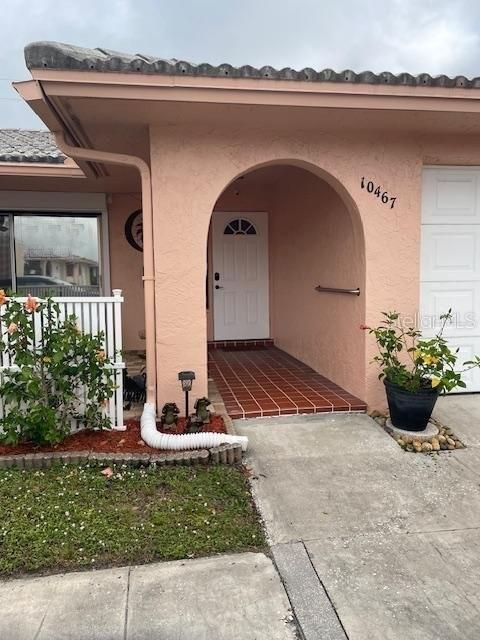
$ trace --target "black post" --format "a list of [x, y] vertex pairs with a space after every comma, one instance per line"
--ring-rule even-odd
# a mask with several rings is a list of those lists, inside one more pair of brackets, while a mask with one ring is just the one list
[[189, 412], [189, 393], [187, 389], [185, 392], [185, 419], [188, 420]]

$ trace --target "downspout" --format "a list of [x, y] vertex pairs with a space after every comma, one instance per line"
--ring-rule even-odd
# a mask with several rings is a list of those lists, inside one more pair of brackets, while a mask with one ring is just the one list
[[128, 166], [136, 168], [140, 174], [141, 180], [143, 228], [143, 269], [145, 317], [146, 367], [146, 402], [153, 406], [153, 412], [155, 416], [156, 398], [156, 364], [155, 311], [153, 224], [151, 173], [148, 164], [141, 158], [129, 155], [72, 146], [66, 142], [64, 131], [54, 132], [57, 146], [65, 155], [80, 160], [91, 161], [108, 164]]
[[248, 448], [248, 437], [211, 432], [180, 434], [166, 434], [158, 431], [156, 427], [156, 363], [155, 318], [154, 261], [152, 195], [150, 168], [144, 160], [135, 156], [71, 146], [66, 142], [64, 132], [54, 132], [57, 147], [66, 155], [75, 159], [135, 167], [139, 171], [141, 178], [143, 226], [144, 284], [146, 359], [146, 401], [141, 419], [141, 438], [151, 447], [164, 450], [184, 450], [216, 447], [222, 443], [241, 444], [243, 452]]

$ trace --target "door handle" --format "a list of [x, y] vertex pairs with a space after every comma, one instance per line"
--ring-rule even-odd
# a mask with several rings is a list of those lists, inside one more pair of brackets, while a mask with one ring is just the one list
[[215, 289], [223, 289], [224, 287], [219, 285], [215, 285]]

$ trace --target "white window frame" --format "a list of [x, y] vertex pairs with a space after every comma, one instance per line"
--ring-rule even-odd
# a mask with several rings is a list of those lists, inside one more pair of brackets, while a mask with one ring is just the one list
[[101, 295], [111, 295], [110, 258], [107, 198], [105, 194], [97, 193], [72, 193], [50, 192], [18, 191], [0, 191], [0, 212], [5, 214], [26, 213], [79, 214], [96, 214], [100, 221], [100, 235], [99, 239], [100, 249], [100, 291]]

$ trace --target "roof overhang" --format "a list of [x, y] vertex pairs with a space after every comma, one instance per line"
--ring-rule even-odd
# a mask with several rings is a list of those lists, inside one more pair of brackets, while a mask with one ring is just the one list
[[[462, 87], [321, 82], [307, 82], [277, 79], [190, 76], [39, 68], [31, 70], [32, 80], [14, 83], [14, 87], [51, 131], [63, 131], [75, 146], [135, 154], [148, 160], [149, 154], [148, 126], [162, 124], [174, 125], [187, 121], [199, 124], [203, 121], [217, 124], [223, 120], [225, 126], [248, 124], [257, 126], [308, 127], [328, 131], [349, 129], [364, 135], [381, 127], [402, 134], [406, 132], [480, 135], [480, 90]], [[108, 176], [109, 168], [93, 163], [79, 162], [81, 169], [90, 177]]]
[[480, 112], [480, 91], [470, 89], [421, 86], [376, 85], [323, 82], [293, 82], [289, 80], [268, 80], [241, 78], [212, 78], [185, 76], [174, 76], [88, 71], [39, 70], [31, 70], [33, 81], [14, 83], [14, 87], [33, 108], [41, 110], [38, 102], [40, 98], [39, 86], [49, 98], [85, 98], [111, 100], [165, 101], [270, 106], [283, 106], [355, 109], [430, 111], [475, 113]]
[[21, 162], [0, 162], [0, 175], [5, 176], [32, 177], [69, 178], [85, 178], [85, 174], [77, 164], [72, 159], [67, 158], [64, 163], [31, 163]]
[[[64, 131], [77, 146], [82, 147], [93, 148], [92, 143], [84, 131], [82, 126], [73, 114], [67, 112], [60, 97], [54, 92], [49, 95], [46, 91], [40, 80], [32, 80], [28, 81], [14, 82], [13, 86], [21, 96], [52, 132]], [[109, 175], [105, 168], [90, 162], [79, 162], [77, 166], [83, 176], [94, 178]]]

